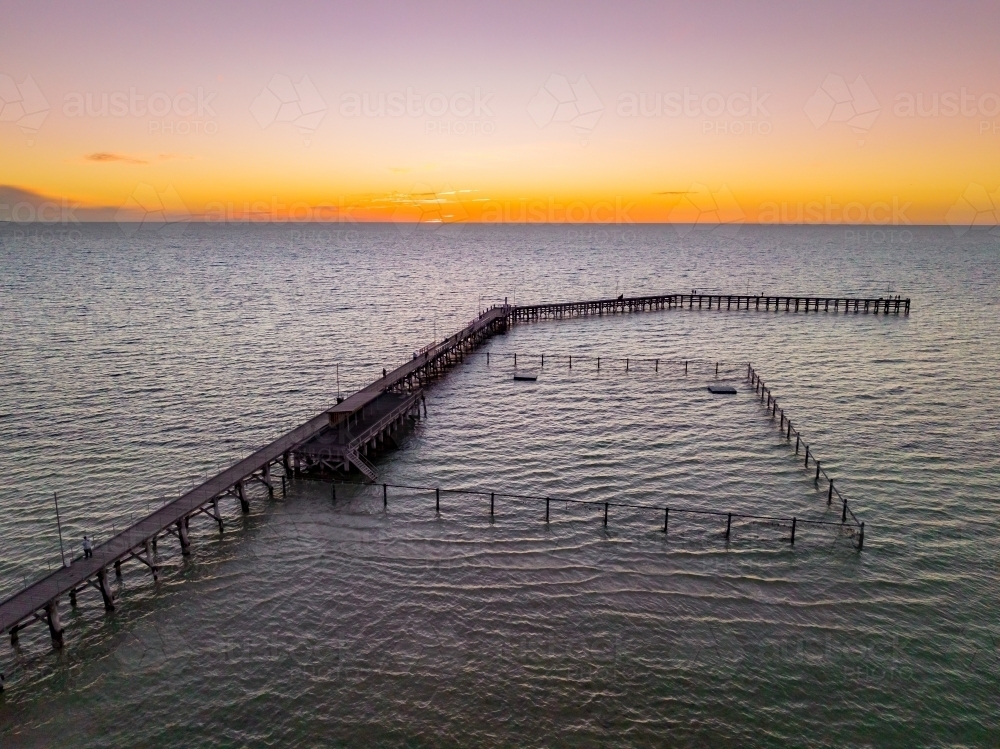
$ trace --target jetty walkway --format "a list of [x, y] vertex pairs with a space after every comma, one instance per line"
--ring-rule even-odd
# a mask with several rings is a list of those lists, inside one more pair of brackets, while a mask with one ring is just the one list
[[689, 294], [673, 294], [529, 305], [514, 307], [510, 313], [514, 322], [540, 319], [664, 310], [691, 310], [801, 312], [832, 312], [875, 314], [910, 314], [910, 299], [897, 297], [866, 298], [862, 297], [826, 297], [779, 295], [734, 295], [693, 293]]
[[134, 560], [150, 570], [155, 579], [158, 572], [156, 545], [162, 539], [175, 538], [184, 556], [190, 553], [189, 527], [192, 520], [203, 514], [222, 531], [225, 524], [218, 504], [227, 497], [238, 501], [243, 513], [249, 513], [248, 485], [262, 485], [272, 497], [278, 480], [284, 490], [286, 478], [297, 475], [357, 469], [371, 482], [378, 478], [366, 455], [386, 442], [411, 419], [419, 419], [424, 387], [443, 375], [491, 336], [505, 331], [515, 322], [586, 315], [597, 315], [673, 309], [740, 310], [802, 312], [833, 311], [882, 314], [909, 314], [910, 299], [684, 294], [665, 295], [517, 306], [504, 304], [490, 308], [443, 341], [431, 343], [413, 354], [412, 359], [155, 511], [94, 548], [91, 557], [73, 561], [0, 602], [0, 633], [9, 633], [12, 645], [17, 645], [19, 632], [34, 622], [46, 622], [55, 647], [62, 647], [64, 627], [59, 616], [59, 600], [66, 596], [75, 608], [79, 591], [96, 588], [107, 610], [115, 610], [116, 596], [108, 577], [112, 574], [120, 578], [122, 564]]

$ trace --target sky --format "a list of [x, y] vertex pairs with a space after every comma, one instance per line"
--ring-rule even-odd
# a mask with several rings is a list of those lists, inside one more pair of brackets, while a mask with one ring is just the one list
[[536, 222], [868, 223], [883, 226], [997, 224], [1000, 205], [1000, 3], [504, 2], [130, 3], [7, 2], [0, 33], [0, 221], [143, 220], [265, 221]]

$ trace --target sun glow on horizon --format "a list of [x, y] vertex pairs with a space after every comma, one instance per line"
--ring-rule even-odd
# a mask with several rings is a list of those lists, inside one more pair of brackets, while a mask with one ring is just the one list
[[[506, 19], [484, 27], [473, 10], [442, 18], [434, 49], [411, 30], [422, 22], [412, 9], [379, 21], [380, 35], [371, 36], [373, 17], [362, 8], [338, 9], [336, 17], [370, 33], [349, 33], [341, 23], [326, 38], [288, 19], [248, 28], [270, 40], [263, 50], [224, 36], [211, 47], [202, 40], [225, 17], [213, 11], [190, 39], [179, 36], [185, 18], [180, 8], [156, 10], [157, 24], [149, 25], [148, 10], [124, 7], [109, 26], [72, 7], [45, 26], [23, 8], [10, 11], [19, 33], [9, 37], [0, 71], [1, 220], [20, 220], [50, 203], [74, 205], [81, 220], [108, 220], [170, 195], [171, 209], [198, 221], [356, 221], [526, 223], [746, 222], [899, 225], [946, 222], [975, 195], [993, 196], [1000, 185], [1000, 100], [998, 75], [980, 61], [993, 53], [987, 24], [969, 25], [946, 12], [924, 14], [924, 23], [944, 33], [942, 44], [914, 57], [911, 24], [869, 9], [865, 29], [824, 17], [824, 34], [816, 33], [816, 8], [795, 21], [794, 34], [733, 4], [707, 9], [644, 10], [648, 28], [637, 29], [617, 13], [575, 17], [576, 34], [539, 37], [541, 27]], [[976, 199], [976, 220], [1000, 219], [1000, 204]], [[557, 29], [569, 8], [538, 10]], [[838, 41], [846, 37], [878, 43], [854, 45], [848, 55]], [[382, 61], [370, 68], [348, 64], [374, 55]], [[318, 10], [317, 28], [335, 16]]]

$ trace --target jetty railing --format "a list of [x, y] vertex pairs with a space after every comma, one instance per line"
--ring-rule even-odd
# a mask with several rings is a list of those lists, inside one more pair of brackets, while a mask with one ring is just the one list
[[818, 485], [821, 477], [828, 481], [827, 503], [830, 507], [835, 494], [840, 501], [842, 508], [841, 524], [846, 524], [849, 519], [857, 531], [857, 547], [859, 551], [863, 549], [865, 527], [865, 523], [859, 520], [849, 506], [847, 498], [835, 487], [834, 480], [822, 466], [821, 461], [817, 459], [810, 446], [802, 438], [801, 432], [793, 427], [791, 420], [787, 417], [783, 408], [779, 409], [777, 400], [750, 363], [748, 363], [746, 379], [754, 388], [755, 394], [759, 394], [761, 402], [765, 404], [765, 410], [770, 412], [772, 421], [778, 417], [779, 432], [790, 442], [791, 436], [795, 436], [795, 454], [800, 455], [800, 449], [804, 448], [804, 456], [803, 467], [809, 471], [811, 458], [815, 469], [815, 481]]

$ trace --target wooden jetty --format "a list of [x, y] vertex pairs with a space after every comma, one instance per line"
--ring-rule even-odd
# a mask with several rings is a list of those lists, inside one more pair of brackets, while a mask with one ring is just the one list
[[910, 298], [888, 297], [869, 298], [857, 297], [836, 297], [704, 294], [669, 294], [626, 298], [622, 297], [595, 300], [516, 306], [511, 310], [512, 322], [557, 318], [666, 310], [768, 311], [779, 312], [828, 312], [886, 314], [910, 314]]
[[386, 441], [410, 416], [418, 418], [423, 386], [444, 374], [487, 338], [508, 328], [511, 307], [496, 307], [486, 311], [450, 337], [416, 352], [411, 360], [152, 513], [93, 549], [93, 557], [76, 560], [0, 602], [0, 631], [10, 634], [12, 646], [17, 644], [19, 631], [37, 620], [47, 623], [55, 647], [63, 644], [63, 628], [58, 607], [60, 599], [67, 595], [75, 607], [78, 593], [93, 587], [100, 593], [105, 610], [115, 609], [115, 597], [109, 578], [111, 574], [120, 576], [122, 563], [136, 560], [157, 576], [156, 544], [160, 539], [176, 538], [183, 554], [190, 554], [189, 528], [191, 521], [203, 515], [223, 529], [219, 503], [230, 498], [239, 502], [243, 514], [250, 511], [247, 489], [250, 484], [262, 484], [273, 497], [276, 477], [284, 486], [284, 477], [324, 469], [343, 469], [354, 466], [372, 481], [376, 475], [364, 455]]
[[278, 479], [283, 487], [288, 476], [344, 472], [355, 467], [370, 481], [376, 481], [376, 472], [366, 456], [392, 441], [392, 435], [420, 414], [424, 387], [441, 376], [491, 336], [507, 330], [514, 323], [543, 319], [672, 309], [739, 310], [800, 312], [823, 311], [882, 314], [909, 314], [910, 299], [680, 294], [517, 306], [505, 304], [488, 309], [448, 338], [429, 344], [413, 354], [412, 359], [167, 504], [95, 547], [90, 558], [77, 559], [0, 602], [0, 633], [9, 633], [12, 645], [17, 645], [19, 632], [34, 622], [46, 622], [55, 648], [62, 646], [64, 629], [59, 612], [60, 599], [67, 596], [74, 607], [80, 592], [95, 588], [107, 610], [114, 610], [116, 594], [109, 580], [111, 573], [120, 578], [122, 563], [134, 561], [149, 569], [155, 580], [158, 570], [156, 547], [159, 540], [175, 538], [183, 555], [190, 554], [189, 524], [202, 515], [223, 530], [222, 501], [238, 501], [243, 514], [249, 512], [248, 486], [260, 485], [273, 497]]

